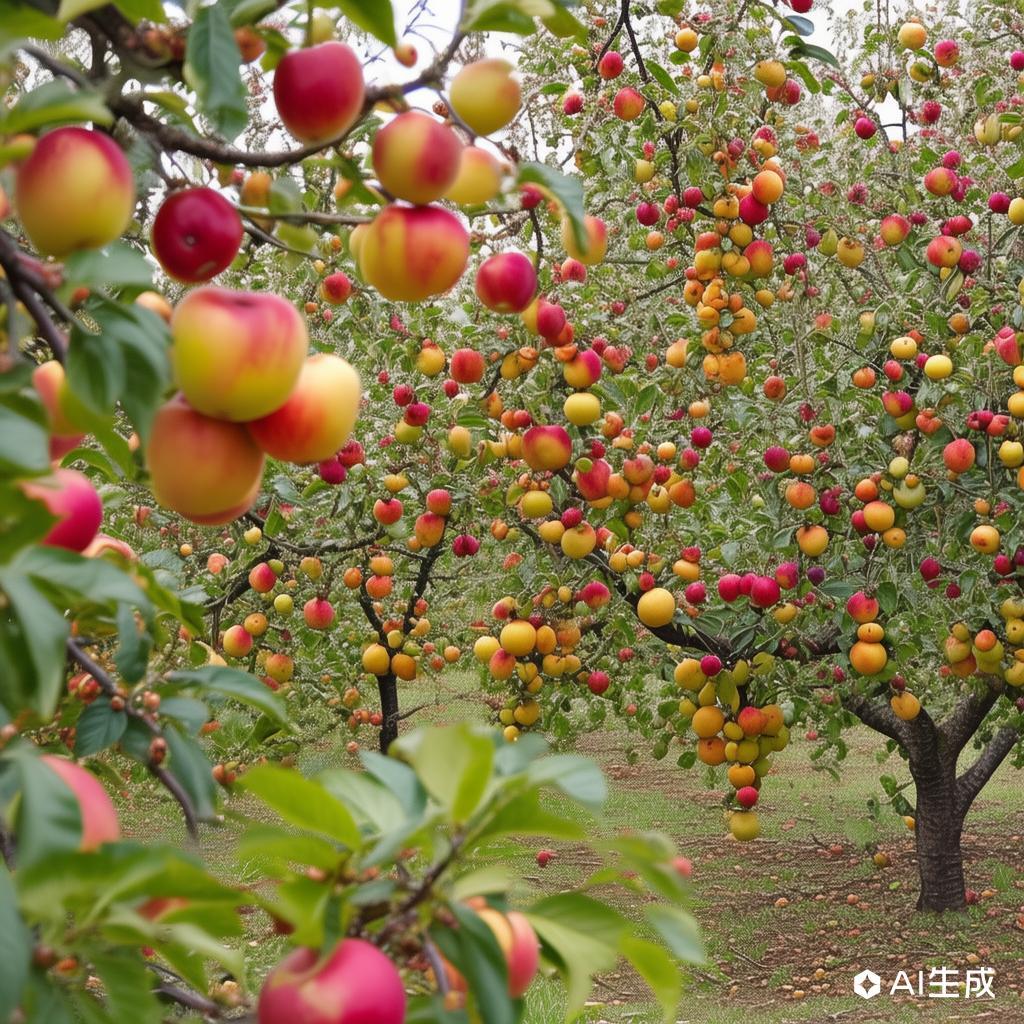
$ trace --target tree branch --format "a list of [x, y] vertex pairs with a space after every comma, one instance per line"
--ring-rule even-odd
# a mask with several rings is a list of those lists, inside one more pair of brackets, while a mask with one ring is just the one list
[[983, 751], [975, 761], [956, 781], [957, 809], [961, 816], [965, 815], [979, 793], [1021, 738], [1021, 734], [1017, 727], [1010, 725], [1005, 725], [997, 731]]
[[863, 696], [855, 694], [848, 694], [840, 699], [844, 708], [853, 714], [863, 723], [878, 732], [905, 747], [907, 738], [904, 724], [887, 705], [872, 701]]
[[1002, 686], [990, 686], [983, 694], [971, 693], [962, 698], [950, 714], [938, 724], [939, 732], [954, 757], [961, 752], [998, 700], [1002, 692]]

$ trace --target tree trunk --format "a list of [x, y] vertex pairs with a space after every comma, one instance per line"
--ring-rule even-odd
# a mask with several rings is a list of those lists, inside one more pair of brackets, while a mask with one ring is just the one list
[[961, 846], [962, 819], [958, 815], [952, 791], [922, 796], [919, 791], [916, 818], [916, 842], [920, 883], [920, 891], [917, 910], [937, 912], [962, 909], [966, 906], [965, 884]]
[[396, 678], [391, 672], [378, 678], [378, 687], [381, 707], [382, 721], [379, 742], [380, 753], [386, 754], [392, 742], [398, 737], [399, 717], [399, 704]]
[[966, 904], [965, 884], [961, 846], [963, 817], [958, 806], [955, 767], [948, 766], [936, 749], [916, 763], [911, 758], [911, 771], [917, 787], [916, 827], [915, 831], [920, 885], [917, 910], [938, 912], [963, 909]]

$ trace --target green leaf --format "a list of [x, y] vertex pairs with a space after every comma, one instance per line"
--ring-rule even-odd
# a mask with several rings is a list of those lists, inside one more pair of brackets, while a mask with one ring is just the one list
[[680, 908], [664, 904], [651, 904], [644, 908], [645, 919], [655, 930], [675, 956], [681, 960], [695, 964], [703, 964], [706, 960], [706, 955], [698, 924], [690, 914]]
[[804, 57], [816, 60], [836, 68], [840, 68], [839, 62], [835, 56], [825, 48], [805, 42], [798, 36], [787, 36], [783, 41], [791, 46], [790, 56], [795, 58]]
[[492, 777], [494, 746], [489, 736], [475, 729], [466, 722], [451, 727], [425, 729], [397, 741], [398, 749], [412, 765], [427, 791], [458, 822], [466, 821], [477, 807]]
[[288, 725], [288, 716], [285, 707], [272, 691], [254, 676], [241, 670], [223, 666], [206, 666], [197, 670], [173, 672], [168, 678], [171, 682], [193, 684], [241, 702], [260, 711], [281, 725]]
[[158, 1024], [162, 1015], [153, 990], [153, 976], [141, 958], [132, 950], [106, 951], [98, 950], [90, 953], [90, 963], [103, 982], [104, 1002], [105, 1008], [114, 1020], [131, 1021], [135, 1024]]
[[814, 24], [808, 19], [794, 14], [784, 15], [783, 22], [784, 25], [802, 36], [811, 36], [814, 32]]
[[539, 785], [555, 785], [568, 797], [593, 810], [600, 810], [607, 798], [607, 783], [600, 769], [596, 763], [580, 755], [566, 754], [546, 757], [534, 763], [527, 774], [532, 783]]
[[4, 864], [0, 862], [0, 1020], [7, 1020], [19, 1004], [21, 994], [28, 979], [32, 944], [32, 936], [27, 926], [19, 914], [16, 895], [9, 871]]
[[542, 163], [528, 162], [521, 164], [517, 180], [518, 184], [529, 183], [537, 184], [548, 190], [561, 205], [565, 214], [569, 218], [577, 245], [585, 252], [588, 242], [588, 237], [585, 220], [584, 193], [582, 182], [578, 177], [566, 175]]
[[161, 0], [115, 0], [115, 5], [125, 17], [134, 23], [145, 20], [160, 23], [166, 19]]
[[133, 684], [139, 681], [145, 673], [152, 645], [152, 638], [148, 631], [138, 629], [131, 605], [121, 603], [117, 616], [117, 626], [120, 643], [114, 661], [120, 675], [128, 682]]
[[398, 43], [391, 0], [336, 0], [336, 4], [351, 21], [390, 47], [394, 47]]
[[620, 942], [620, 951], [629, 961], [649, 986], [663, 1011], [665, 1021], [669, 1024], [676, 1020], [676, 1012], [679, 1006], [682, 988], [679, 968], [669, 953], [659, 945], [627, 934]]
[[5, 50], [20, 39], [49, 40], [59, 40], [66, 32], [66, 26], [56, 19], [29, 5], [22, 0], [0, 0], [0, 50]]
[[481, 841], [508, 834], [529, 835], [540, 835], [553, 838], [582, 839], [588, 834], [581, 824], [543, 805], [540, 790], [532, 789], [518, 795], [503, 803], [499, 810], [488, 819], [478, 834]]
[[37, 411], [37, 406], [15, 396], [10, 396], [0, 404], [0, 473], [11, 474], [28, 474], [45, 473], [49, 467], [49, 437], [46, 428], [39, 422], [24, 413]]
[[451, 899], [463, 902], [474, 896], [489, 894], [506, 894], [514, 882], [514, 876], [509, 866], [499, 863], [471, 870], [455, 879], [451, 886]]
[[353, 851], [362, 845], [358, 827], [349, 809], [319, 783], [305, 778], [297, 772], [269, 764], [255, 767], [239, 779], [239, 786], [259, 797], [285, 820], [301, 828], [331, 838]]
[[116, 242], [101, 249], [85, 249], [71, 254], [64, 262], [64, 281], [66, 285], [94, 287], [125, 286], [144, 289], [152, 287], [153, 269], [140, 252], [126, 243]]
[[458, 929], [438, 925], [431, 929], [431, 936], [444, 955], [460, 972], [466, 980], [472, 1001], [483, 1024], [518, 1024], [519, 1014], [508, 994], [508, 973], [505, 957], [490, 926], [470, 909], [455, 903], [448, 907], [458, 921]]
[[0, 619], [0, 701], [15, 715], [25, 708], [32, 708], [41, 718], [50, 719], [63, 688], [65, 660], [65, 643], [70, 631], [70, 624], [50, 603], [27, 577], [11, 568], [0, 572], [0, 588], [6, 596], [9, 605], [8, 613]]
[[173, 728], [166, 728], [163, 734], [171, 757], [165, 768], [179, 781], [190, 797], [197, 816], [201, 819], [211, 819], [215, 813], [216, 784], [212, 776], [212, 767], [203, 751], [196, 742]]
[[384, 833], [403, 825], [408, 818], [399, 799], [387, 788], [368, 774], [339, 769], [322, 772], [318, 777], [318, 782], [348, 807], [360, 825], [368, 825], [376, 833]]
[[646, 66], [651, 75], [667, 90], [674, 95], [680, 95], [680, 88], [666, 69], [651, 61], [647, 61]]
[[368, 773], [380, 781], [389, 792], [398, 799], [407, 817], [418, 818], [422, 813], [426, 804], [427, 794], [413, 770], [406, 765], [393, 758], [385, 756], [374, 751], [360, 751], [360, 758]]
[[586, 42], [587, 34], [587, 28], [573, 15], [563, 7], [559, 6], [553, 15], [542, 17], [542, 22], [549, 32], [559, 38], [575, 38], [582, 42]]
[[271, 826], [251, 826], [239, 841], [238, 856], [241, 862], [277, 863], [284, 869], [295, 863], [319, 867], [325, 870], [332, 870], [338, 866], [339, 856], [337, 849], [326, 841], [314, 836], [296, 834], [294, 830]]
[[158, 401], [170, 384], [169, 331], [163, 320], [148, 310], [133, 304], [118, 303], [104, 297], [96, 297], [89, 304], [88, 312], [98, 325], [98, 332], [89, 332], [78, 321], [73, 328], [66, 367], [69, 385], [76, 396], [96, 415], [110, 415], [118, 400], [140, 434], [146, 438]]
[[114, 119], [99, 93], [92, 90], [74, 88], [66, 79], [58, 78], [45, 83], [30, 91], [22, 94], [17, 103], [0, 118], [0, 130], [5, 134], [14, 134], [38, 129], [44, 126], [70, 123], [93, 122], [103, 125], [110, 125]]
[[1021, 157], [1006, 168], [1007, 175], [1012, 179], [1017, 180], [1024, 176], [1024, 157]]
[[[534, 18], [521, 10], [522, 3], [515, 0], [475, 0], [468, 9], [462, 27], [465, 31], [492, 32], [506, 32], [523, 35], [532, 35], [536, 30]], [[549, 5], [550, 15], [555, 13], [554, 6]]]
[[76, 757], [84, 757], [108, 748], [120, 740], [127, 726], [128, 716], [122, 711], [112, 710], [109, 697], [103, 696], [89, 704], [76, 722], [74, 751]]
[[628, 927], [627, 922], [614, 911], [577, 892], [549, 898], [532, 908], [526, 915], [542, 943], [545, 957], [557, 967], [565, 982], [567, 994], [566, 1020], [572, 1020], [583, 1007], [591, 988], [593, 975], [611, 969], [616, 964], [619, 940]]
[[185, 79], [196, 92], [199, 109], [228, 140], [234, 140], [248, 124], [247, 92], [240, 73], [241, 57], [224, 3], [215, 3], [199, 9], [188, 34], [184, 67]]

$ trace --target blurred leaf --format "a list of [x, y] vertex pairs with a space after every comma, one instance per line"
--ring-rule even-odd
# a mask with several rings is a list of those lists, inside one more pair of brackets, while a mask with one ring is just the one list
[[133, 684], [138, 682], [143, 676], [146, 670], [152, 645], [152, 638], [148, 631], [139, 629], [131, 605], [122, 603], [118, 608], [117, 619], [119, 646], [114, 658], [115, 665], [122, 678]]
[[101, 696], [88, 705], [76, 723], [74, 752], [76, 757], [84, 757], [106, 749], [119, 741], [127, 726], [128, 716], [122, 711], [114, 711], [111, 707], [109, 697]]
[[103, 983], [103, 1004], [114, 1020], [131, 1021], [135, 1024], [158, 1024], [162, 1016], [160, 1007], [153, 993], [153, 975], [133, 949], [115, 951], [96, 950], [90, 954], [90, 962]]
[[90, 89], [81, 89], [74, 87], [66, 79], [56, 78], [22, 94], [17, 102], [0, 117], [0, 133], [11, 134], [32, 131], [48, 125], [91, 122], [102, 125], [110, 125], [114, 118], [100, 94]]
[[239, 135], [248, 123], [247, 92], [240, 73], [241, 57], [224, 3], [214, 3], [198, 9], [188, 33], [184, 67], [185, 79], [196, 92], [199, 109], [229, 141]]
[[209, 819], [214, 815], [217, 787], [212, 775], [212, 767], [203, 751], [194, 740], [172, 727], [165, 729], [164, 734], [170, 756], [169, 762], [164, 766], [179, 781], [190, 797], [197, 816], [201, 819]]
[[15, 821], [18, 846], [19, 871], [32, 865], [52, 853], [77, 849], [81, 842], [83, 825], [79, 804], [73, 792], [57, 773], [45, 763], [34, 748], [27, 744], [19, 744], [9, 750], [8, 754], [19, 774], [21, 799]]
[[647, 60], [646, 65], [647, 69], [659, 84], [673, 95], [677, 96], [680, 95], [680, 89], [678, 85], [667, 70], [652, 61]]
[[660, 946], [632, 935], [625, 935], [620, 943], [620, 951], [628, 960], [649, 986], [662, 1009], [665, 1021], [669, 1024], [675, 1020], [680, 1001], [682, 988], [679, 967], [675, 960]]
[[139, 251], [124, 242], [116, 242], [100, 249], [83, 249], [71, 254], [64, 262], [64, 282], [66, 286], [85, 287], [129, 286], [145, 289], [153, 286], [153, 268]]
[[398, 740], [396, 746], [411, 764], [428, 792], [458, 822], [466, 821], [477, 807], [491, 779], [493, 767], [494, 747], [490, 737], [464, 722], [445, 728], [424, 729]]
[[530, 768], [528, 774], [530, 781], [537, 785], [548, 784], [556, 786], [571, 799], [595, 811], [603, 806], [607, 798], [607, 783], [599, 767], [594, 761], [577, 754], [565, 754], [545, 757], [535, 762]]
[[336, 0], [336, 4], [347, 17], [358, 26], [371, 34], [391, 48], [398, 43], [391, 0]]
[[703, 964], [706, 960], [706, 955], [698, 924], [690, 914], [678, 907], [662, 904], [650, 904], [644, 908], [645, 919], [656, 931], [675, 956], [684, 961], [695, 964]]
[[194, 684], [238, 701], [259, 710], [281, 725], [288, 725], [287, 711], [283, 703], [270, 689], [254, 676], [244, 671], [224, 666], [205, 666], [195, 670], [174, 672], [168, 677], [171, 682]]
[[252, 769], [239, 779], [238, 786], [257, 796], [287, 821], [301, 828], [330, 838], [352, 850], [358, 849], [362, 843], [358, 827], [348, 808], [317, 782], [307, 779], [295, 771], [268, 764]]
[[29, 974], [32, 944], [32, 935], [19, 913], [15, 891], [8, 868], [0, 861], [0, 1020], [7, 1020], [18, 1005]]
[[36, 420], [34, 413], [39, 409], [38, 404], [16, 396], [11, 396], [0, 402], [0, 472], [19, 475], [45, 473], [49, 468], [49, 435], [44, 425]]
[[568, 176], [542, 163], [527, 162], [520, 165], [517, 183], [535, 183], [546, 189], [561, 205], [565, 214], [570, 220], [576, 244], [585, 251], [588, 244], [588, 236], [585, 221], [584, 192], [581, 180], [575, 176]]

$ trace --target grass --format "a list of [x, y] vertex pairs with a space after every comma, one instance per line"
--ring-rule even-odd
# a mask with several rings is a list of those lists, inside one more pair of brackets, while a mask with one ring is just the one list
[[[656, 829], [669, 833], [695, 865], [693, 910], [701, 923], [709, 953], [707, 965], [691, 974], [677, 1020], [694, 1024], [747, 1024], [754, 1013], [760, 1023], [982, 1020], [997, 1013], [1005, 1021], [1024, 1020], [1024, 825], [1013, 815], [1021, 806], [1019, 782], [1010, 768], [1001, 769], [980, 797], [967, 823], [964, 839], [969, 886], [986, 895], [966, 913], [939, 918], [914, 912], [917, 884], [912, 836], [893, 811], [871, 820], [867, 800], [880, 797], [877, 737], [866, 730], [853, 730], [841, 782], [813, 769], [810, 744], [798, 739], [780, 756], [762, 794], [762, 839], [742, 847], [727, 838], [721, 810], [722, 789], [705, 789], [700, 771], [683, 772], [667, 761], [628, 763], [626, 734], [609, 730], [582, 738], [579, 748], [602, 763], [612, 789], [599, 830]], [[981, 965], [995, 968], [996, 1002], [882, 996], [867, 1003], [852, 993], [852, 976], [866, 966], [890, 981], [901, 968], [912, 975], [938, 965], [963, 971]], [[526, 900], [576, 884], [593, 864], [581, 846], [531, 841], [508, 860], [522, 882], [517, 897]], [[589, 1024], [653, 1024], [661, 1018], [638, 978], [624, 969], [600, 978], [583, 1018]], [[406, 707], [437, 700], [417, 716], [416, 723], [486, 717], [488, 712], [467, 676], [454, 675], [439, 692], [434, 685], [409, 687], [402, 695]], [[173, 805], [145, 789], [122, 809], [128, 832], [178, 841], [184, 837]], [[526, 1024], [554, 1024], [564, 1016], [561, 988], [545, 979], [530, 989]], [[298, 762], [308, 772], [354, 761], [344, 750], [348, 732], [302, 746]], [[247, 951], [253, 985], [281, 954], [283, 942], [254, 921]], [[202, 849], [216, 869], [235, 879], [246, 872], [234, 862], [232, 828], [205, 830]], [[533, 856], [541, 846], [556, 849], [558, 856], [541, 872]], [[902, 762], [891, 758], [881, 769], [902, 782], [907, 776]], [[891, 866], [879, 870], [870, 858], [877, 849], [890, 855]], [[245, 797], [235, 796], [231, 805], [245, 810]]]

